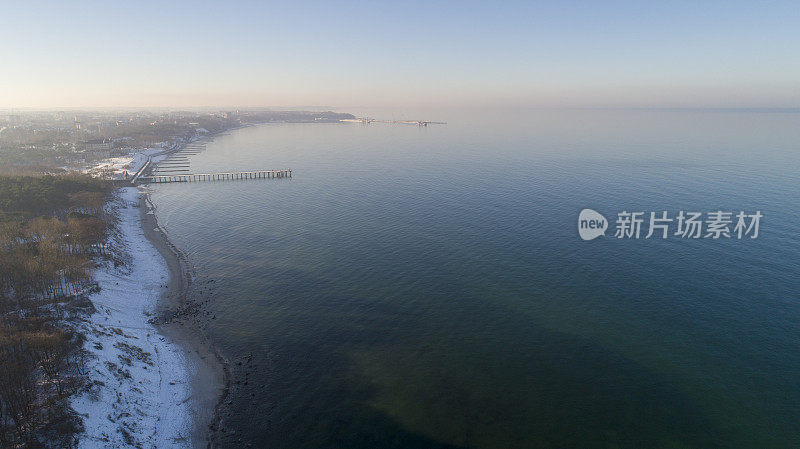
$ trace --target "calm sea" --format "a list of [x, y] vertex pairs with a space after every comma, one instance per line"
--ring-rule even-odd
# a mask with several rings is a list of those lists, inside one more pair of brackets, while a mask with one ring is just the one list
[[[189, 296], [205, 303], [210, 335], [233, 364], [236, 381], [224, 422], [226, 446], [297, 448], [800, 447], [800, 114], [777, 111], [586, 111], [432, 111], [422, 118], [447, 121], [448, 125], [272, 124], [238, 130], [217, 138], [191, 160], [192, 172], [293, 168], [293, 179], [158, 185], [153, 196], [159, 219], [175, 244], [187, 254], [198, 274]], [[614, 239], [618, 211], [754, 211], [763, 213], [758, 239]], [[594, 209], [612, 221], [606, 237], [582, 242], [577, 233], [577, 215], [584, 208]]]

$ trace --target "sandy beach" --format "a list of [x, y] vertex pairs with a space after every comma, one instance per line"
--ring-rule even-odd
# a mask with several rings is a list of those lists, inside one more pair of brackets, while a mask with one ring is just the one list
[[164, 236], [146, 200], [146, 193], [135, 187], [118, 189], [114, 205], [118, 212], [119, 241], [125, 248], [125, 264], [116, 268], [109, 262], [97, 268], [95, 275], [100, 290], [90, 296], [96, 311], [78, 326], [87, 338], [84, 347], [89, 353], [87, 369], [91, 384], [72, 399], [72, 408], [84, 418], [85, 433], [80, 435], [79, 448], [131, 447], [184, 448], [206, 446], [216, 407], [225, 388], [226, 378], [223, 361], [204, 338], [192, 313], [184, 313], [186, 290], [191, 280], [187, 267], [179, 253]]
[[191, 411], [194, 421], [192, 436], [192, 447], [205, 447], [208, 443], [210, 426], [216, 418], [216, 411], [227, 390], [228, 376], [225, 360], [206, 337], [196, 316], [191, 313], [179, 313], [187, 307], [186, 298], [187, 290], [191, 282], [191, 268], [184, 256], [169, 240], [165, 232], [158, 224], [153, 205], [149, 200], [149, 193], [145, 192], [140, 196], [140, 211], [142, 228], [147, 239], [156, 249], [166, 262], [169, 273], [169, 283], [162, 296], [159, 308], [159, 316], [162, 320], [156, 326], [162, 333], [184, 349], [190, 362], [196, 369], [190, 383], [191, 394], [193, 398]]

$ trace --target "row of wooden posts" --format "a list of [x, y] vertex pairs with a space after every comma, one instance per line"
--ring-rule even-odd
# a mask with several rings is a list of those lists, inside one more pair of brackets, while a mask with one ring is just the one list
[[182, 182], [216, 181], [229, 180], [261, 179], [274, 178], [291, 178], [292, 174], [292, 169], [284, 170], [270, 170], [250, 171], [219, 173], [181, 174], [159, 175], [155, 174], [148, 176], [140, 176], [136, 181], [139, 183], [159, 183]]

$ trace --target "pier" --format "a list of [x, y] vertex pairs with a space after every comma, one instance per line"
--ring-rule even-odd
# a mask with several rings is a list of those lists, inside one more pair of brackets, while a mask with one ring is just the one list
[[141, 168], [129, 178], [117, 181], [118, 183], [137, 184], [219, 181], [292, 178], [292, 169], [268, 170], [253, 170], [207, 173], [191, 173], [189, 160], [187, 156], [195, 155], [205, 149], [205, 144], [195, 143], [178, 149], [168, 150], [156, 156], [166, 156], [158, 161], [149, 156]]
[[366, 124], [376, 123], [403, 124], [413, 124], [417, 125], [421, 127], [426, 127], [432, 124], [447, 124], [447, 122], [434, 121], [424, 120], [380, 120], [372, 118], [366, 117], [361, 118], [349, 119], [341, 119], [340, 122], [350, 122]]
[[136, 183], [161, 183], [184, 182], [220, 181], [231, 180], [265, 179], [282, 178], [292, 178], [292, 169], [286, 169], [284, 170], [268, 170], [246, 171], [231, 172], [209, 173], [185, 174], [153, 174], [146, 176], [139, 176], [133, 181]]

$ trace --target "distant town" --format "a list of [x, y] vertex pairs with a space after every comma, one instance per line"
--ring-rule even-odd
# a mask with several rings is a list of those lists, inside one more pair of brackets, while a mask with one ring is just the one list
[[278, 122], [336, 122], [355, 119], [354, 115], [331, 112], [257, 110], [237, 111], [206, 112], [176, 111], [159, 113], [139, 111], [125, 113], [120, 112], [55, 111], [51, 112], [0, 112], [0, 172], [29, 173], [54, 173], [77, 170], [85, 171], [95, 167], [95, 176], [104, 169], [101, 162], [113, 158], [129, 158], [133, 160], [135, 155], [153, 151], [168, 150], [200, 137], [240, 127], [263, 123]]

